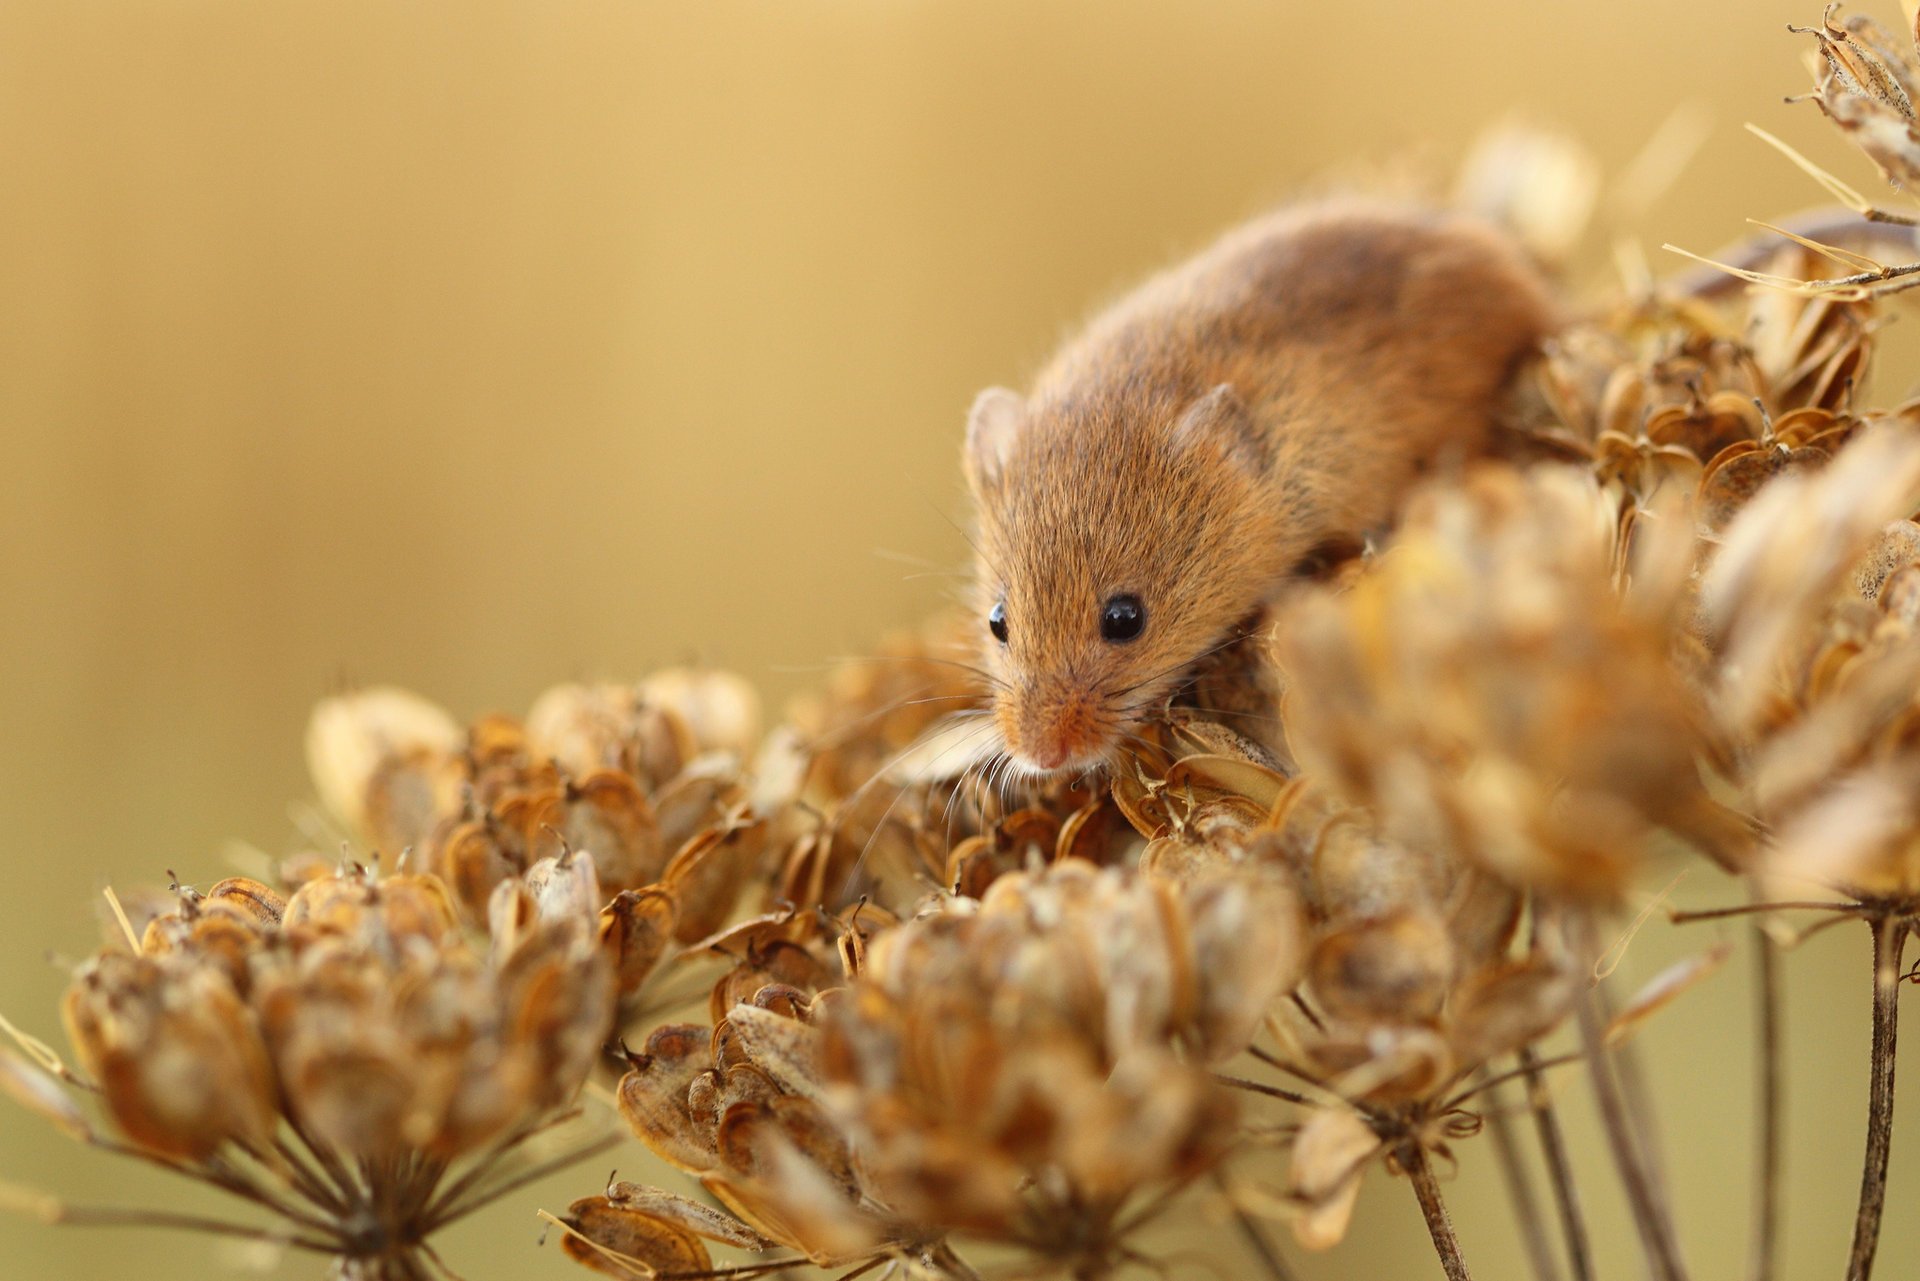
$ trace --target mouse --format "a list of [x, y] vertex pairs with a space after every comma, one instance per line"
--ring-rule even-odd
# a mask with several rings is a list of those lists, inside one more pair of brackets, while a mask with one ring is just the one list
[[1551, 282], [1510, 232], [1461, 212], [1354, 196], [1284, 206], [1230, 231], [1190, 259], [1154, 275], [1093, 317], [1055, 352], [1024, 392], [996, 386], [979, 393], [967, 416], [962, 469], [974, 503], [974, 594], [993, 726], [1008, 774], [1036, 778], [1104, 768], [1208, 656], [1239, 637], [1252, 619], [1331, 548], [1358, 546], [1384, 526], [1420, 474], [1487, 451], [1506, 386], [1560, 321]]

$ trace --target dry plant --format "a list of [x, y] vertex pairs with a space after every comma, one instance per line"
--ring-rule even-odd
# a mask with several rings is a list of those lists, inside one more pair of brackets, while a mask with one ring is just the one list
[[[18, 1030], [0, 1084], [71, 1137], [205, 1181], [276, 1216], [270, 1224], [12, 1198], [54, 1220], [164, 1224], [253, 1237], [331, 1256], [343, 1278], [450, 1276], [429, 1235], [587, 1150], [545, 1151], [599, 1093], [683, 1184], [612, 1183], [545, 1217], [565, 1254], [622, 1278], [1105, 1276], [1184, 1269], [1150, 1232], [1197, 1205], [1226, 1217], [1267, 1276], [1291, 1276], [1271, 1223], [1312, 1251], [1347, 1234], [1368, 1168], [1406, 1177], [1448, 1278], [1470, 1275], [1442, 1190], [1456, 1147], [1489, 1135], [1538, 1281], [1595, 1277], [1595, 1261], [1553, 1088], [1582, 1064], [1653, 1277], [1688, 1277], [1631, 1038], [1728, 955], [1710, 947], [1623, 997], [1604, 980], [1626, 907], [1660, 861], [1701, 858], [1726, 876], [1728, 906], [1675, 919], [1750, 915], [1765, 1001], [1753, 1277], [1777, 1275], [1780, 1159], [1777, 1004], [1784, 943], [1847, 919], [1869, 927], [1873, 1002], [1863, 1180], [1847, 1277], [1869, 1276], [1887, 1192], [1898, 993], [1920, 893], [1920, 405], [1861, 406], [1879, 298], [1920, 276], [1793, 236], [1736, 297], [1636, 291], [1571, 324], [1517, 381], [1506, 456], [1433, 479], [1411, 499], [1389, 539], [1300, 587], [1200, 668], [1101, 776], [1012, 782], [970, 749], [986, 704], [970, 619], [938, 618], [843, 669], [766, 735], [754, 691], [726, 674], [665, 671], [636, 684], [552, 689], [525, 715], [464, 725], [413, 694], [373, 689], [323, 703], [309, 729], [317, 846], [272, 873], [121, 905], [103, 951], [76, 971], [63, 1009], [75, 1064]], [[1818, 28], [1815, 103], [1899, 185], [1920, 176], [1913, 42], [1829, 10]], [[1513, 181], [1484, 197], [1526, 210], [1543, 245], [1563, 248], [1590, 201], [1552, 198], [1579, 164], [1538, 140], [1505, 136]], [[1801, 160], [1867, 222], [1916, 225]], [[1577, 1028], [1577, 1050], [1542, 1049], [1560, 1027]]]

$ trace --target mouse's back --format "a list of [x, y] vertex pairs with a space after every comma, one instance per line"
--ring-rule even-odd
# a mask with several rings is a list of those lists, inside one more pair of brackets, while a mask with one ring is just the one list
[[1153, 278], [1099, 315], [1045, 367], [1028, 395], [993, 389], [977, 399], [968, 427], [967, 472], [979, 508], [980, 604], [999, 729], [1014, 759], [1037, 770], [1083, 767], [1104, 759], [1129, 728], [1154, 712], [1193, 663], [1261, 606], [1315, 548], [1358, 540], [1387, 520], [1418, 471], [1484, 448], [1506, 381], [1553, 323], [1547, 288], [1516, 245], [1493, 229], [1454, 214], [1346, 200], [1286, 210], [1240, 228], [1191, 261]]

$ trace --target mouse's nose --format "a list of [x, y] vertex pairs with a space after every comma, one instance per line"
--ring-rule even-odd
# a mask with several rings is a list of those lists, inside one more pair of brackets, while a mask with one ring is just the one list
[[1064, 743], [1057, 738], [1049, 740], [1043, 744], [1036, 744], [1029, 754], [1033, 765], [1043, 770], [1054, 771], [1065, 763], [1069, 753]]
[[1018, 754], [1031, 766], [1041, 771], [1052, 772], [1087, 760], [1101, 746], [1099, 733], [1082, 698], [1056, 700], [1031, 712], [1019, 737]]

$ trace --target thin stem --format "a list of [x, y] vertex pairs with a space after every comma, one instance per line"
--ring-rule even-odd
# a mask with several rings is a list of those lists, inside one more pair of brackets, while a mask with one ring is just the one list
[[1625, 1103], [1606, 1051], [1604, 1029], [1597, 1002], [1591, 998], [1578, 1001], [1580, 1029], [1589, 1058], [1589, 1069], [1608, 1142], [1631, 1209], [1652, 1276], [1658, 1281], [1684, 1281], [1686, 1274], [1652, 1183], [1637, 1147]]
[[286, 1164], [294, 1181], [309, 1201], [336, 1215], [344, 1215], [349, 1208], [339, 1190], [328, 1182], [324, 1174], [314, 1167], [308, 1165], [297, 1149], [281, 1135], [276, 1134], [273, 1141], [274, 1149]]
[[1397, 1150], [1396, 1157], [1412, 1182], [1432, 1240], [1448, 1281], [1472, 1281], [1435, 1177], [1424, 1148], [1416, 1141], [1408, 1141]]
[[620, 1134], [609, 1134], [533, 1166], [494, 1186], [474, 1191], [463, 1200], [455, 1203], [442, 1198], [428, 1211], [427, 1230], [431, 1231], [473, 1213], [538, 1180], [618, 1145], [623, 1140]]
[[1314, 1101], [1305, 1095], [1297, 1092], [1222, 1073], [1216, 1072], [1211, 1074], [1215, 1080], [1230, 1087], [1276, 1098], [1303, 1106], [1315, 1106]]
[[1830, 900], [1826, 901], [1789, 901], [1754, 903], [1724, 908], [1690, 911], [1673, 912], [1669, 916], [1670, 923], [1683, 924], [1740, 916], [1759, 915], [1791, 910], [1843, 912], [1858, 911], [1859, 904], [1853, 902]]
[[269, 1242], [295, 1249], [324, 1254], [336, 1254], [342, 1245], [339, 1241], [284, 1232], [200, 1216], [157, 1210], [61, 1206], [53, 1222], [83, 1226], [175, 1228], [206, 1234]]
[[462, 1196], [496, 1170], [496, 1163], [515, 1149], [578, 1114], [572, 1112], [555, 1116], [546, 1116], [517, 1130], [476, 1159], [471, 1167], [450, 1185], [437, 1192], [423, 1216], [429, 1221], [437, 1220], [445, 1208], [459, 1201]]
[[1529, 1046], [1518, 1053], [1526, 1078], [1528, 1105], [1534, 1119], [1536, 1131], [1554, 1195], [1571, 1272], [1576, 1281], [1593, 1281], [1594, 1274], [1588, 1234], [1565, 1140], [1535, 1051]]
[[[1677, 1243], [1678, 1237], [1672, 1218], [1672, 1205], [1666, 1178], [1658, 1127], [1642, 1062], [1639, 1042], [1632, 1038], [1624, 1038], [1607, 1048], [1636, 1149], [1669, 1243]], [[1604, 1027], [1611, 1027], [1617, 1011], [1606, 983], [1599, 983], [1590, 992]]]
[[979, 1281], [979, 1273], [955, 1252], [947, 1242], [942, 1240], [928, 1248], [925, 1256], [929, 1264], [941, 1274], [951, 1277], [958, 1281]]
[[1774, 1281], [1780, 1224], [1780, 1173], [1783, 1141], [1784, 1067], [1781, 1056], [1783, 1011], [1779, 951], [1762, 925], [1755, 921], [1750, 932], [1754, 948], [1755, 966], [1757, 1041], [1757, 1125], [1752, 1244], [1748, 1273], [1749, 1281]]
[[1228, 1207], [1237, 1229], [1247, 1245], [1249, 1252], [1256, 1258], [1271, 1281], [1296, 1281], [1294, 1274], [1259, 1227], [1234, 1198], [1224, 1176], [1216, 1170], [1214, 1180]]
[[1536, 1281], [1559, 1281], [1560, 1272], [1545, 1232], [1545, 1222], [1535, 1195], [1531, 1176], [1515, 1138], [1498, 1079], [1485, 1082], [1480, 1088], [1487, 1096], [1488, 1104], [1484, 1112], [1495, 1155], [1502, 1174]]
[[1522, 1066], [1488, 1077], [1484, 1077], [1450, 1098], [1439, 1110], [1448, 1111], [1461, 1106], [1483, 1093], [1494, 1089], [1517, 1077], [1532, 1077], [1550, 1068], [1561, 1066], [1584, 1059], [1584, 1051], [1574, 1051], [1543, 1060], [1529, 1054]]
[[1871, 920], [1874, 960], [1869, 1112], [1860, 1199], [1846, 1281], [1867, 1281], [1871, 1274], [1885, 1200], [1893, 1121], [1898, 992], [1906, 932], [1905, 919], [1882, 913]]

